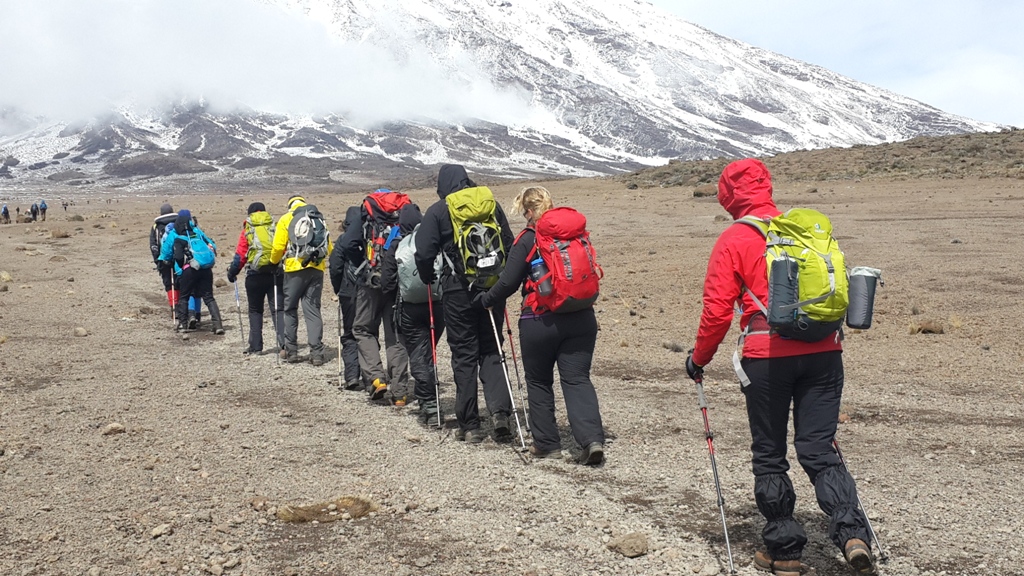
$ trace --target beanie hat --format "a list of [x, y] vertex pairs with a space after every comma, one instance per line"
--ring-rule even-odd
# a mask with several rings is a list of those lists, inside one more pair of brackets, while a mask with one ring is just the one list
[[299, 202], [306, 203], [305, 199], [299, 195], [294, 195], [289, 198], [287, 205], [289, 210], [293, 209], [292, 208], [294, 203]]
[[160, 215], [164, 215], [169, 214], [173, 212], [173, 208], [171, 204], [167, 203], [165, 203], [161, 205], [160, 210]]
[[255, 212], [266, 211], [266, 208], [264, 204], [260, 202], [254, 202], [249, 205], [247, 210], [247, 214], [251, 214]]

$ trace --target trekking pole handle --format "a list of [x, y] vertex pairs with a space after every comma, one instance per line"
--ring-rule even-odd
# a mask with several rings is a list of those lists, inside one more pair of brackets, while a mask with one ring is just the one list
[[698, 375], [694, 380], [698, 397], [698, 406], [700, 409], [704, 409], [708, 408], [708, 403], [705, 395], [703, 383], [703, 379], [702, 375]]

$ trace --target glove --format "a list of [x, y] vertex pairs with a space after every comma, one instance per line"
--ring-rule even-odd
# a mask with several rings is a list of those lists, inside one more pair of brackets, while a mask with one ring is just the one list
[[685, 366], [688, 377], [696, 381], [699, 378], [703, 377], [703, 366], [697, 365], [693, 362], [692, 356], [694, 351], [692, 348], [688, 353]]
[[479, 310], [483, 310], [489, 307], [485, 303], [486, 292], [478, 292], [474, 297], [471, 303], [472, 308]]
[[157, 260], [156, 264], [157, 270], [161, 272], [161, 273], [169, 267], [169, 262], [162, 260]]
[[237, 279], [237, 272], [233, 271], [234, 270], [229, 269], [227, 273], [227, 278], [230, 283], [235, 283]]

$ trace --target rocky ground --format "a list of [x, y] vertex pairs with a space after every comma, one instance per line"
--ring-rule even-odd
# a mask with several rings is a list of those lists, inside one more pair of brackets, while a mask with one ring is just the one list
[[[262, 200], [277, 217], [294, 187], [265, 192], [188, 194], [75, 189], [75, 204], [65, 214], [52, 199], [49, 222], [0, 226], [0, 550], [0, 574], [30, 575], [241, 574], [249, 575], [416, 574], [675, 574], [708, 576], [727, 573], [726, 554], [696, 396], [681, 367], [697, 326], [703, 270], [714, 239], [728, 223], [714, 198], [694, 198], [690, 187], [627, 189], [628, 182], [610, 178], [550, 182], [556, 200], [586, 212], [606, 275], [598, 308], [601, 328], [593, 373], [609, 438], [606, 465], [591, 469], [567, 462], [528, 462], [508, 444], [465, 445], [421, 426], [404, 410], [369, 404], [363, 394], [336, 389], [336, 303], [324, 295], [331, 363], [278, 366], [272, 356], [245, 358], [231, 284], [216, 289], [228, 333], [176, 335], [146, 244], [150, 223], [162, 201], [189, 208], [221, 246], [220, 279], [249, 201]], [[1019, 338], [1024, 256], [1020, 233], [1024, 179], [875, 179], [865, 180], [779, 180], [775, 192], [780, 207], [813, 206], [830, 213], [850, 264], [884, 269], [872, 329], [847, 335], [844, 417], [839, 437], [888, 558], [883, 575], [1024, 575], [1024, 543], [1019, 479], [1024, 472], [1024, 386]], [[708, 369], [707, 388], [736, 573], [749, 576], [762, 524], [754, 504], [743, 398], [729, 366], [729, 340]], [[849, 574], [825, 535], [828, 520], [816, 509], [812, 488], [798, 467], [791, 472], [799, 497], [797, 512], [811, 536], [804, 560], [821, 576]], [[335, 223], [360, 195], [316, 189], [308, 195]], [[519, 184], [494, 186], [499, 199], [508, 202]], [[578, 454], [559, 409], [568, 456]], [[446, 349], [440, 347], [442, 379], [450, 383]], [[424, 207], [435, 198], [431, 190], [411, 193]], [[441, 389], [450, 419], [454, 387]]]

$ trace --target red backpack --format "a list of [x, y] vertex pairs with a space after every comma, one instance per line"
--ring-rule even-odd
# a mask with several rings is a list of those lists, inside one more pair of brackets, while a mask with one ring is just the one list
[[[562, 313], [574, 312], [589, 307], [597, 300], [599, 293], [599, 282], [603, 275], [603, 270], [597, 262], [596, 255], [586, 227], [586, 218], [579, 212], [569, 207], [560, 207], [547, 210], [535, 224], [536, 244], [526, 260], [531, 261], [539, 254], [550, 272], [536, 281], [528, 278], [526, 282], [527, 295], [523, 305], [535, 310]], [[548, 278], [552, 280], [552, 290], [548, 296], [542, 296], [536, 288]]]
[[409, 197], [405, 194], [382, 189], [365, 197], [363, 204], [363, 210], [365, 217], [363, 228], [363, 237], [365, 245], [364, 255], [367, 262], [359, 268], [369, 267], [369, 273], [365, 279], [366, 283], [373, 285], [374, 280], [379, 281], [379, 269], [383, 252], [389, 247], [391, 242], [398, 240], [398, 224], [399, 212], [402, 207], [410, 203]]

